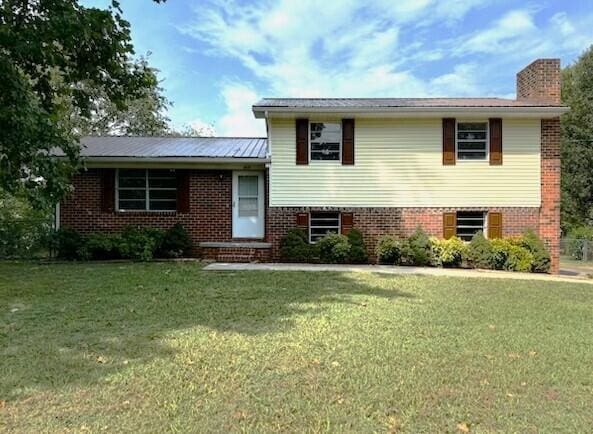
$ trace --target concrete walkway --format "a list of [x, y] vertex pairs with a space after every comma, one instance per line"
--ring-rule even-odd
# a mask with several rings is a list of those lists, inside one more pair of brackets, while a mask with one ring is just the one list
[[425, 267], [413, 267], [376, 265], [306, 264], [270, 263], [211, 263], [203, 269], [210, 271], [290, 271], [323, 272], [333, 271], [342, 272], [349, 272], [378, 273], [398, 275], [416, 275], [437, 276], [504, 279], [525, 280], [535, 280], [553, 282], [561, 282], [593, 284], [593, 280], [580, 277], [567, 277], [543, 274], [510, 272], [487, 270], [449, 269]]

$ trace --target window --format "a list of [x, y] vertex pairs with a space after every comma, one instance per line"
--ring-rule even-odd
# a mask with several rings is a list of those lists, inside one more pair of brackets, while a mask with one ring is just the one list
[[329, 233], [340, 233], [340, 216], [339, 212], [310, 212], [310, 221], [309, 240], [312, 244], [316, 242], [325, 235]]
[[118, 210], [123, 211], [133, 210], [152, 211], [172, 211], [176, 210], [177, 200], [177, 179], [174, 171], [168, 170], [136, 169], [118, 169], [117, 184], [116, 190]]
[[457, 129], [456, 141], [457, 149], [457, 158], [460, 160], [485, 160], [487, 155], [488, 126], [488, 122], [457, 122]]
[[258, 203], [259, 199], [258, 190], [259, 177], [256, 175], [242, 175], [238, 177], [238, 217], [258, 217], [259, 213], [259, 208]]
[[330, 123], [310, 122], [310, 160], [326, 160], [339, 161], [340, 159], [341, 147], [341, 123]]
[[457, 212], [456, 217], [456, 236], [461, 239], [467, 241], [471, 241], [472, 237], [478, 232], [481, 231], [485, 234], [485, 213], [480, 211], [472, 211], [470, 212]]

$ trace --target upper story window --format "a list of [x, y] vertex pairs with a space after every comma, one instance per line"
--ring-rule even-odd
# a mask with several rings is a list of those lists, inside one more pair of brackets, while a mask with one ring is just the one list
[[171, 170], [135, 169], [118, 169], [116, 189], [117, 197], [117, 206], [118, 210], [123, 211], [129, 210], [136, 211], [175, 211], [177, 203], [177, 180], [175, 172]]
[[340, 123], [320, 122], [310, 122], [310, 161], [321, 160], [325, 160], [340, 161], [341, 145], [341, 140], [342, 136]]
[[488, 122], [458, 122], [457, 125], [456, 141], [457, 151], [457, 159], [462, 160], [485, 160], [487, 156], [488, 128]]

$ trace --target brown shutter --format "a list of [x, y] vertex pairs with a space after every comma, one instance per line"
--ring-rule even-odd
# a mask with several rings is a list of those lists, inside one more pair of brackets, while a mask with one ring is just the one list
[[502, 119], [498, 118], [490, 118], [489, 121], [489, 145], [490, 165], [502, 165]]
[[189, 171], [185, 170], [176, 170], [177, 178], [177, 203], [176, 208], [177, 212], [184, 213], [188, 213], [190, 210], [190, 180]]
[[456, 213], [443, 213], [443, 239], [449, 239], [456, 235]]
[[354, 119], [342, 119], [342, 165], [354, 165]]
[[445, 118], [442, 120], [443, 132], [443, 165], [455, 165], [456, 160], [455, 153], [455, 140], [456, 120], [453, 118]]
[[487, 218], [488, 216], [488, 239], [502, 238], [502, 213], [498, 212], [489, 212]]
[[308, 231], [309, 221], [309, 214], [307, 213], [298, 213], [296, 216], [296, 226], [301, 229]]
[[341, 234], [346, 235], [347, 235], [349, 231], [353, 228], [353, 213], [347, 212], [349, 213], [342, 213], [340, 214], [341, 222]]
[[115, 211], [115, 169], [101, 169], [102, 178], [101, 205], [101, 211], [110, 213]]
[[296, 119], [296, 165], [307, 165], [309, 161], [308, 154], [308, 147], [309, 123], [307, 119]]

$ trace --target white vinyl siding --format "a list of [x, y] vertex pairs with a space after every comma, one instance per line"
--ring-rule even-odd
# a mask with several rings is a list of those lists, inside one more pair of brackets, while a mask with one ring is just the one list
[[442, 119], [379, 119], [357, 118], [355, 122], [355, 166], [316, 164], [297, 166], [295, 162], [296, 156], [295, 120], [286, 118], [271, 118], [270, 123], [269, 138], [272, 163], [270, 167], [270, 206], [311, 206], [374, 207], [534, 207], [540, 206], [540, 119], [503, 119], [503, 166], [490, 166], [488, 160], [465, 161], [461, 164], [446, 166], [442, 165]]

